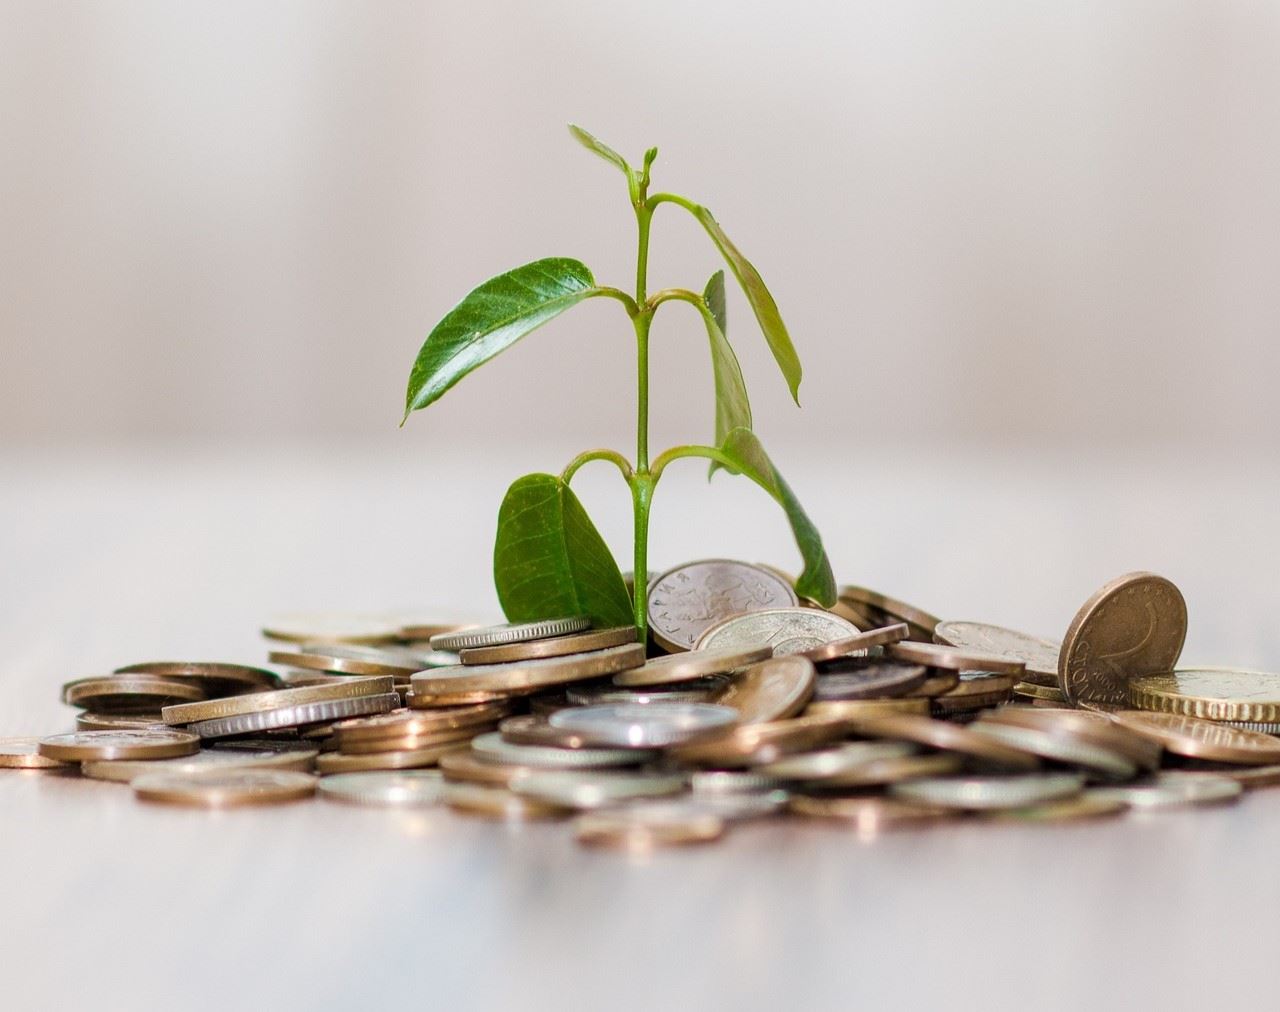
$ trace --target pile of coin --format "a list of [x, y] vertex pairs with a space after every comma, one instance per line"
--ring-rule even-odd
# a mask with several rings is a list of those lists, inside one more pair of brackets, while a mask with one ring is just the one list
[[731, 825], [788, 814], [868, 832], [968, 818], [1034, 823], [1095, 818], [1133, 809], [1229, 802], [1246, 789], [1280, 782], [1280, 675], [1216, 668], [1178, 668], [1188, 615], [1181, 592], [1163, 577], [1135, 572], [1109, 582], [1084, 602], [1059, 643], [980, 622], [940, 620], [922, 609], [866, 588], [845, 585], [831, 610], [798, 599], [785, 573], [733, 560], [699, 560], [650, 577], [650, 643], [638, 643], [633, 627], [597, 629], [580, 616], [486, 627], [374, 617], [296, 616], [268, 624], [269, 661], [284, 670], [214, 662], [149, 662], [66, 683], [62, 699], [79, 710], [76, 732], [0, 742], [0, 767], [70, 773], [129, 784], [141, 800], [207, 807], [274, 803], [313, 797], [363, 805], [431, 805], [501, 819], [570, 819], [581, 843], [638, 848], [715, 840]]

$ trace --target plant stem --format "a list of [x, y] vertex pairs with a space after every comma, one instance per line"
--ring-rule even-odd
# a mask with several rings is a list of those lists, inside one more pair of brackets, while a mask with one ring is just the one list
[[647, 540], [653, 484], [649, 471], [648, 447], [649, 337], [653, 308], [647, 306], [647, 270], [652, 209], [647, 202], [647, 171], [632, 197], [638, 228], [635, 305], [640, 309], [632, 318], [637, 340], [637, 446], [635, 471], [629, 479], [633, 502], [633, 604], [638, 638], [643, 644], [647, 637]]
[[634, 618], [639, 642], [644, 643], [647, 638], [647, 591], [648, 579], [647, 542], [650, 510], [655, 483], [648, 472], [634, 474], [629, 482], [632, 491], [634, 520], [633, 539], [634, 548], [633, 569], [633, 595]]
[[560, 477], [562, 481], [568, 484], [579, 469], [585, 464], [594, 460], [602, 460], [614, 463], [619, 469], [624, 479], [630, 481], [633, 472], [630, 464], [623, 455], [615, 451], [606, 449], [597, 449], [584, 452], [575, 457], [563, 470]]
[[709, 459], [718, 463], [734, 472], [738, 471], [739, 465], [720, 450], [713, 447], [701, 445], [685, 445], [671, 448], [663, 452], [655, 459], [651, 474], [652, 481], [656, 484], [668, 464], [674, 460], [682, 458], [697, 457]]

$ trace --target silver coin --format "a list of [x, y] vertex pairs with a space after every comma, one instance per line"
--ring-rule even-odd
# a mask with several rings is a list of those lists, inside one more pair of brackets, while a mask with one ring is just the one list
[[660, 646], [671, 652], [691, 649], [700, 636], [712, 626], [735, 614], [782, 607], [794, 607], [799, 603], [793, 589], [785, 580], [764, 568], [732, 560], [713, 559], [687, 563], [665, 572], [651, 583], [649, 589], [648, 614], [651, 633]]
[[977, 720], [969, 725], [970, 730], [1041, 758], [1076, 766], [1113, 779], [1128, 780], [1138, 773], [1137, 765], [1125, 757], [1109, 749], [1071, 737], [1028, 727], [994, 721]]
[[739, 716], [735, 709], [714, 704], [653, 702], [645, 704], [630, 703], [597, 705], [559, 710], [547, 718], [552, 726], [576, 733], [590, 744], [623, 748], [662, 748], [698, 740], [715, 735], [735, 725]]
[[566, 689], [565, 698], [568, 703], [579, 706], [632, 703], [646, 704], [658, 702], [681, 703], [712, 703], [729, 687], [729, 680], [721, 676], [708, 676], [697, 680], [678, 684], [631, 688], [606, 685], [572, 685]]
[[928, 778], [894, 783], [889, 789], [895, 796], [918, 803], [940, 807], [973, 810], [991, 810], [1022, 807], [1076, 795], [1083, 789], [1084, 778], [1078, 774], [1056, 773], [1003, 776]]
[[681, 793], [686, 787], [684, 777], [678, 774], [641, 773], [613, 771], [540, 771], [513, 778], [510, 788], [516, 793], [567, 808], [594, 809], [640, 798], [651, 798]]
[[744, 649], [700, 650], [676, 653], [650, 659], [641, 667], [618, 673], [613, 678], [614, 684], [622, 687], [652, 686], [693, 681], [708, 676], [727, 673], [769, 658], [774, 654], [771, 646]]
[[1023, 663], [1028, 673], [1039, 677], [1027, 681], [1054, 686], [1058, 685], [1058, 660], [1061, 649], [1061, 643], [990, 624], [962, 621], [945, 621], [938, 624], [934, 631], [934, 637], [939, 643]]
[[432, 806], [443, 801], [445, 790], [443, 775], [439, 770], [406, 770], [344, 773], [323, 777], [316, 786], [320, 795], [330, 800], [373, 806], [407, 807]]
[[777, 778], [761, 775], [755, 772], [717, 770], [693, 771], [689, 776], [689, 788], [696, 794], [762, 793], [772, 791], [782, 787], [785, 782]]
[[389, 711], [400, 706], [399, 694], [389, 693], [303, 704], [197, 722], [188, 726], [188, 730], [204, 738], [215, 738], [254, 733], [266, 730], [299, 726]]
[[472, 739], [471, 749], [480, 759], [508, 765], [528, 766], [546, 769], [572, 769], [613, 767], [636, 765], [652, 757], [656, 754], [636, 749], [568, 748], [518, 744], [506, 741], [499, 732], [489, 732]]
[[198, 774], [213, 770], [248, 769], [280, 769], [308, 772], [312, 770], [318, 750], [310, 748], [305, 750], [279, 751], [222, 751], [204, 750], [189, 756], [154, 760], [102, 760], [81, 763], [81, 775], [92, 779], [128, 783], [140, 776], [155, 773], [186, 775]]
[[801, 782], [820, 781], [845, 776], [858, 767], [870, 762], [903, 758], [920, 751], [913, 743], [869, 741], [848, 743], [834, 748], [792, 755], [755, 768], [754, 773], [788, 782]]
[[469, 648], [517, 643], [579, 632], [590, 628], [590, 620], [582, 616], [569, 617], [533, 622], [505, 624], [438, 634], [431, 637], [429, 643], [434, 650], [455, 651]]
[[1243, 785], [1229, 777], [1207, 773], [1176, 771], [1160, 772], [1151, 782], [1114, 787], [1098, 788], [1088, 791], [1088, 795], [1118, 800], [1136, 809], [1151, 809], [1226, 802], [1234, 800], [1243, 792]]
[[747, 649], [767, 646], [772, 648], [774, 656], [783, 656], [811, 650], [833, 641], [844, 640], [859, 634], [860, 630], [852, 623], [836, 614], [814, 608], [792, 607], [754, 611], [730, 617], [705, 630], [695, 643], [695, 650], [730, 649]]

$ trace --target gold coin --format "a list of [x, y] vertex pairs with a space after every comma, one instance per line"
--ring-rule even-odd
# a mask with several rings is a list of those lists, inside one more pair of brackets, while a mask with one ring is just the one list
[[612, 811], [595, 812], [578, 816], [574, 821], [575, 838], [584, 845], [645, 851], [659, 847], [711, 842], [722, 836], [725, 830], [724, 820], [715, 815], [686, 808], [631, 806]]
[[0, 768], [13, 769], [49, 769], [66, 767], [66, 763], [40, 754], [39, 747], [40, 739], [35, 737], [0, 738]]
[[922, 716], [888, 715], [857, 722], [854, 726], [856, 732], [867, 737], [884, 738], [907, 741], [959, 754], [1014, 770], [1033, 770], [1039, 767], [1038, 760], [1019, 749], [1007, 746], [959, 725]]
[[762, 661], [740, 670], [733, 677], [728, 687], [715, 702], [737, 710], [743, 724], [771, 722], [793, 716], [803, 710], [813, 694], [816, 681], [816, 671], [812, 662], [800, 656], [784, 656]]
[[233, 770], [185, 775], [156, 773], [136, 778], [131, 783], [136, 796], [142, 800], [180, 805], [218, 808], [281, 803], [310, 797], [315, 794], [317, 778], [309, 774], [293, 771], [261, 770]]
[[1055, 686], [1045, 686], [1023, 681], [1012, 686], [1014, 695], [1060, 703], [1068, 702], [1065, 694]]
[[49, 736], [41, 739], [39, 745], [40, 754], [52, 759], [68, 762], [120, 759], [157, 759], [194, 754], [200, 747], [200, 737], [184, 731], [150, 729], [144, 730], [80, 731]]
[[1129, 703], [1139, 709], [1175, 713], [1212, 720], [1258, 723], [1280, 723], [1280, 674], [1267, 672], [1210, 667], [1180, 669], [1134, 679], [1130, 684]]
[[489, 703], [509, 703], [512, 694], [500, 692], [468, 692], [431, 694], [411, 690], [403, 693], [403, 703], [407, 708], [415, 710], [455, 709], [461, 706], [468, 706]]
[[616, 686], [631, 687], [654, 686], [695, 680], [709, 676], [731, 672], [751, 664], [766, 660], [772, 656], [773, 650], [770, 645], [752, 648], [711, 649], [684, 651], [650, 659], [644, 665], [614, 675], [613, 682]]
[[1005, 703], [1011, 698], [1011, 690], [1002, 692], [973, 695], [954, 696], [946, 694], [930, 700], [929, 712], [936, 716], [941, 716], [970, 713]]
[[489, 732], [497, 727], [497, 720], [488, 723], [459, 728], [446, 728], [430, 733], [373, 739], [347, 740], [340, 736], [336, 736], [337, 751], [347, 754], [358, 755], [419, 750], [447, 743], [465, 743], [480, 734]]
[[66, 683], [62, 689], [63, 703], [81, 708], [111, 711], [154, 708], [170, 702], [205, 700], [206, 694], [198, 685], [142, 674], [134, 675], [126, 674], [80, 679]]
[[854, 720], [887, 714], [915, 714], [928, 715], [930, 708], [930, 700], [926, 698], [900, 697], [887, 699], [843, 700], [810, 702], [804, 712], [805, 716], [823, 717]]
[[800, 655], [816, 663], [834, 660], [846, 656], [863, 653], [877, 647], [886, 646], [906, 639], [909, 634], [909, 627], [904, 623], [899, 623], [862, 632], [856, 635], [826, 642], [818, 646], [796, 652]]
[[1134, 711], [1121, 711], [1110, 715], [1111, 720], [1137, 734], [1160, 743], [1167, 750], [1176, 754], [1195, 758], [1253, 765], [1262, 765], [1280, 762], [1280, 739], [1256, 732], [1228, 727], [1207, 720], [1175, 714]]
[[498, 665], [464, 666], [419, 672], [412, 677], [414, 696], [453, 696], [474, 692], [527, 693], [546, 686], [563, 684], [611, 674], [642, 665], [645, 660], [645, 648], [639, 642], [588, 653], [524, 661]]
[[561, 806], [522, 796], [502, 788], [482, 786], [474, 783], [459, 781], [450, 781], [444, 793], [444, 800], [452, 808], [458, 811], [490, 818], [509, 820], [544, 819], [561, 818], [571, 814], [572, 810]]
[[634, 625], [609, 629], [595, 630], [517, 643], [467, 648], [460, 651], [459, 656], [464, 665], [482, 665], [504, 663], [556, 657], [605, 649], [636, 642], [637, 634]]
[[[839, 597], [842, 601], [858, 606], [873, 608], [885, 613], [897, 621], [906, 623], [928, 634], [930, 640], [941, 619], [917, 607], [867, 588], [851, 585], [844, 585], [839, 588]], [[872, 625], [884, 625], [887, 623], [876, 621]]]
[[404, 626], [400, 620], [390, 616], [325, 613], [302, 613], [276, 617], [261, 630], [264, 637], [285, 642], [375, 645], [394, 642], [401, 637]]
[[394, 691], [393, 679], [389, 677], [369, 677], [336, 684], [327, 684], [253, 693], [187, 704], [163, 707], [162, 718], [169, 724], [185, 724], [262, 712], [307, 704], [390, 694]]
[[1088, 599], [1074, 618], [1064, 638], [1058, 666], [1060, 686], [1071, 703], [1096, 702], [1123, 705], [1129, 702], [1128, 685], [1133, 678], [1172, 670], [1180, 656], [1187, 629], [1187, 609], [1182, 594], [1171, 581], [1151, 573], [1140, 572], [1123, 575], [1107, 583]]
[[1011, 693], [1015, 684], [1014, 676], [986, 672], [966, 671], [960, 672], [956, 686], [941, 695], [947, 699], [952, 700], [968, 696], [987, 696]]
[[1012, 660], [993, 654], [984, 654], [970, 650], [931, 643], [901, 642], [886, 647], [885, 654], [896, 659], [918, 664], [964, 672], [975, 671], [1014, 676], [1022, 676], [1026, 666], [1021, 660]]
[[469, 739], [463, 738], [412, 750], [359, 754], [333, 752], [321, 754], [316, 761], [316, 771], [323, 775], [360, 771], [405, 769], [436, 765], [445, 754], [467, 747]]
[[761, 723], [739, 725], [725, 735], [710, 741], [681, 746], [668, 750], [667, 755], [681, 762], [710, 767], [741, 767], [772, 762], [796, 752], [804, 751], [848, 737], [850, 724], [843, 717], [807, 716]]
[[790, 798], [789, 807], [792, 812], [799, 815], [851, 824], [858, 832], [871, 834], [894, 829], [919, 826], [957, 818], [960, 814], [956, 810], [909, 803], [880, 796], [809, 796], [797, 795]]

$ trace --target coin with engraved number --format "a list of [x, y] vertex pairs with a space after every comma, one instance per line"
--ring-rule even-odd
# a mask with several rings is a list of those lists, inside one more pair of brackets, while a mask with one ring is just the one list
[[135, 795], [141, 800], [186, 806], [218, 808], [273, 804], [309, 798], [315, 793], [317, 778], [307, 773], [257, 769], [220, 771], [184, 775], [157, 773], [138, 777], [131, 782]]
[[34, 737], [0, 738], [0, 769], [49, 769], [66, 767], [66, 763], [40, 754], [39, 745], [41, 739]]
[[1109, 715], [1111, 720], [1134, 733], [1157, 742], [1170, 752], [1187, 757], [1249, 765], [1262, 765], [1280, 762], [1280, 740], [1270, 735], [1224, 726], [1215, 722], [1178, 714], [1120, 711]]
[[535, 771], [512, 781], [511, 789], [518, 794], [563, 807], [578, 809], [594, 809], [642, 798], [651, 798], [681, 793], [686, 787], [684, 776], [671, 773], [647, 773], [611, 770], [601, 771], [547, 771]]
[[624, 626], [515, 643], [462, 649], [459, 656], [464, 665], [492, 664], [555, 657], [604, 649], [636, 642], [637, 634], [634, 626]]
[[691, 649], [706, 630], [733, 615], [769, 609], [797, 607], [798, 600], [790, 584], [764, 568], [732, 560], [712, 559], [686, 563], [667, 571], [651, 582], [649, 589], [648, 614], [651, 635], [664, 650], [674, 652]]
[[622, 748], [658, 749], [719, 735], [739, 721], [738, 711], [732, 707], [710, 704], [653, 703], [645, 704], [626, 704], [608, 704], [559, 710], [547, 719], [551, 726], [578, 734], [591, 746]]
[[1129, 704], [1129, 683], [1137, 677], [1172, 671], [1180, 655], [1187, 630], [1187, 610], [1182, 594], [1172, 582], [1153, 573], [1135, 572], [1114, 579], [1095, 592], [1077, 613], [1065, 635], [1058, 663], [1060, 687], [1073, 705], [1094, 702], [1123, 706]]
[[582, 632], [590, 628], [590, 620], [583, 616], [569, 616], [561, 618], [531, 622], [513, 623], [441, 633], [430, 637], [431, 648], [438, 650], [459, 651], [467, 649], [519, 643]]
[[66, 762], [119, 759], [157, 759], [189, 755], [199, 750], [200, 737], [185, 731], [148, 729], [144, 730], [80, 731], [53, 735], [39, 739], [39, 753], [49, 758]]
[[826, 668], [817, 678], [813, 696], [814, 702], [892, 697], [906, 694], [923, 685], [929, 673], [925, 666], [873, 659], [851, 659], [839, 662], [839, 666]]
[[389, 711], [399, 705], [401, 699], [396, 692], [298, 704], [197, 722], [187, 725], [187, 729], [205, 739], [251, 734], [278, 729], [300, 727], [306, 725]]
[[406, 770], [389, 772], [368, 772], [346, 773], [323, 777], [317, 785], [318, 794], [325, 799], [359, 805], [381, 807], [428, 807], [437, 805], [444, 799], [445, 781], [438, 770]]
[[701, 649], [676, 653], [650, 659], [642, 666], [616, 674], [613, 678], [614, 684], [622, 687], [652, 686], [691, 681], [707, 676], [726, 673], [769, 658], [774, 653], [771, 646], [762, 646], [744, 649]]
[[191, 755], [166, 759], [93, 761], [81, 763], [81, 775], [91, 779], [129, 783], [139, 776], [157, 773], [186, 775], [199, 774], [212, 770], [251, 769], [278, 769], [309, 772], [313, 769], [318, 751], [314, 749], [284, 751], [262, 750], [215, 751], [206, 749]]
[[1280, 723], [1280, 674], [1259, 671], [1206, 667], [1179, 669], [1134, 679], [1129, 686], [1129, 702], [1138, 709], [1176, 713], [1210, 720], [1261, 723]]
[[755, 610], [729, 617], [707, 628], [699, 637], [694, 646], [694, 650], [739, 649], [768, 646], [772, 648], [774, 657], [802, 653], [836, 640], [845, 640], [860, 633], [858, 628], [843, 618], [824, 610], [802, 607]]
[[1076, 795], [1081, 791], [1084, 781], [1080, 775], [1067, 773], [1043, 773], [1039, 774], [923, 779], [895, 784], [890, 789], [894, 796], [908, 801], [941, 807], [971, 810], [984, 810], [1025, 807]]
[[1060, 643], [997, 626], [983, 623], [962, 621], [943, 621], [934, 630], [935, 639], [940, 643], [1025, 664], [1024, 680], [1039, 685], [1058, 686], [1058, 659], [1061, 648]]
[[562, 657], [535, 659], [504, 664], [467, 666], [421, 672], [412, 677], [413, 691], [425, 695], [476, 692], [494, 692], [514, 694], [526, 694], [540, 688], [609, 675], [643, 665], [645, 661], [645, 647], [638, 642], [627, 645]]
[[737, 710], [741, 723], [748, 724], [774, 721], [793, 716], [801, 711], [812, 697], [816, 680], [816, 672], [812, 662], [802, 657], [790, 656], [766, 660], [740, 670], [733, 677], [729, 687], [717, 698], [717, 703]]
[[909, 628], [904, 622], [870, 630], [841, 639], [834, 640], [797, 652], [815, 663], [828, 662], [852, 655], [861, 655], [874, 648], [881, 647], [906, 639], [909, 633]]

